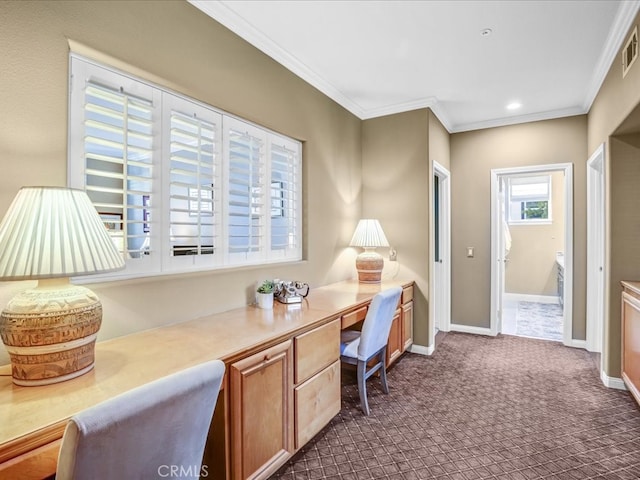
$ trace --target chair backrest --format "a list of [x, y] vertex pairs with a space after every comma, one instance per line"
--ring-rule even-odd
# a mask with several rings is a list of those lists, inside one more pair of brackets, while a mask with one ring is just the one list
[[367, 314], [363, 323], [358, 350], [358, 360], [366, 360], [386, 345], [388, 340], [394, 314], [397, 308], [402, 291], [402, 287], [393, 287], [376, 294], [370, 304]]
[[57, 480], [85, 479], [118, 480], [129, 480], [159, 478], [199, 478], [204, 449], [213, 413], [224, 373], [224, 362], [215, 360], [192, 367], [141, 386], [89, 408], [72, 417], [65, 430], [58, 460]]

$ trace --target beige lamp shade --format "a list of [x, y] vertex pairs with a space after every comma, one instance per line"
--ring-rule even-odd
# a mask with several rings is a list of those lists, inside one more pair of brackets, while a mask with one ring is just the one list
[[377, 247], [390, 246], [378, 220], [376, 219], [361, 219], [357, 226], [349, 246], [366, 247]]
[[356, 267], [358, 274], [359, 281], [362, 283], [380, 283], [384, 262], [383, 257], [374, 250], [378, 247], [389, 246], [387, 239], [378, 220], [376, 219], [361, 219], [357, 226], [349, 246], [363, 247], [364, 251], [357, 256], [356, 261]]
[[50, 187], [24, 187], [18, 193], [0, 225], [0, 280], [37, 279], [67, 277], [114, 271], [124, 268], [124, 261], [114, 244], [90, 199], [84, 191], [66, 188]]
[[68, 277], [113, 271], [124, 268], [124, 260], [115, 247], [107, 230], [86, 193], [80, 190], [55, 187], [25, 187], [19, 191], [0, 225], [0, 280], [39, 279], [37, 287], [22, 292], [12, 299], [0, 315], [0, 336], [11, 358], [13, 382], [19, 385], [30, 386], [55, 383], [73, 378], [88, 372], [94, 367], [94, 348], [102, 317], [102, 306], [97, 296], [90, 290], [82, 286], [70, 284]]

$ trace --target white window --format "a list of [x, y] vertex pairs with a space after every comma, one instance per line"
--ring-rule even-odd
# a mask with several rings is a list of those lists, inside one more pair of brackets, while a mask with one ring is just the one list
[[209, 106], [76, 56], [71, 55], [71, 64], [69, 186], [86, 189], [128, 265], [124, 271], [99, 277], [118, 278], [283, 261], [301, 260], [301, 146], [299, 142], [230, 116]]
[[551, 219], [551, 175], [537, 175], [535, 176], [529, 176], [509, 177], [507, 183], [508, 189], [507, 210], [506, 215], [510, 224], [519, 224], [550, 223]]

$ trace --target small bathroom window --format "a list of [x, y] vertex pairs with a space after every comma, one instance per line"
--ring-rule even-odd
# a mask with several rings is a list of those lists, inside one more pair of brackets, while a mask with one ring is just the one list
[[506, 213], [509, 224], [531, 224], [550, 223], [551, 219], [551, 175], [537, 175], [533, 176], [520, 176], [508, 178], [508, 193]]

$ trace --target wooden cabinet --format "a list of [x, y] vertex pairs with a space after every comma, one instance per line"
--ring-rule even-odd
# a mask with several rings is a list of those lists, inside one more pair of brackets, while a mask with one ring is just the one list
[[292, 454], [294, 449], [293, 442], [293, 345], [291, 339], [232, 364], [230, 367], [231, 461], [233, 479], [258, 479], [267, 478], [277, 470]]
[[396, 310], [394, 315], [387, 345], [387, 353], [386, 364], [389, 366], [398, 359], [403, 352], [402, 322], [402, 309], [400, 308]]
[[623, 282], [622, 305], [622, 327], [621, 331], [622, 341], [622, 378], [635, 399], [640, 405], [640, 283], [636, 282]]
[[413, 301], [409, 301], [409, 302], [402, 305], [402, 326], [403, 352], [410, 348], [413, 343]]
[[337, 319], [331, 322], [298, 336], [294, 339], [295, 357], [295, 378], [296, 386], [294, 392], [295, 418], [295, 448], [299, 449], [324, 427], [333, 417], [339, 413], [341, 406], [340, 361], [340, 340], [341, 320]]
[[268, 349], [233, 363], [230, 367], [231, 470], [233, 479], [264, 479], [273, 474], [294, 452], [305, 444], [329, 422], [340, 410], [340, 378], [339, 345], [341, 321], [337, 319]]
[[302, 306], [276, 304], [271, 312], [248, 306], [185, 322], [136, 333], [96, 344], [96, 372], [59, 384], [46, 386], [47, 395], [42, 394], [39, 387], [20, 387], [12, 384], [10, 375], [0, 376], [0, 416], [4, 421], [0, 430], [0, 478], [40, 480], [54, 475], [60, 442], [67, 419], [82, 409], [178, 370], [218, 357], [226, 363], [227, 370], [217, 402], [203, 459], [208, 479], [265, 479], [271, 475], [325, 426], [340, 410], [340, 382], [339, 337], [341, 328], [356, 328], [365, 318], [369, 303], [378, 290], [397, 285], [404, 286], [402, 298], [390, 337], [392, 361], [397, 359], [412, 339], [413, 285], [408, 281], [392, 280], [376, 286], [348, 281], [313, 289]]

